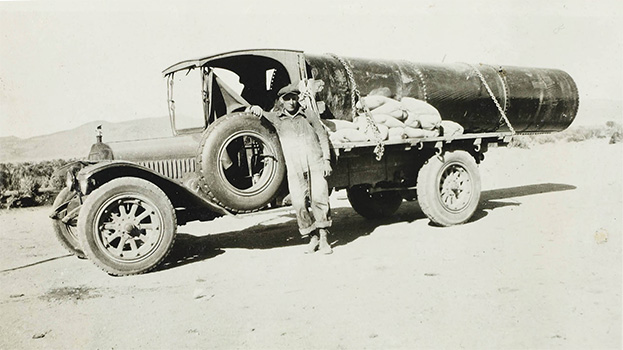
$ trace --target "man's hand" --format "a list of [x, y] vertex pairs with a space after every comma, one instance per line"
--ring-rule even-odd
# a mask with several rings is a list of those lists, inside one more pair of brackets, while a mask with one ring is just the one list
[[258, 117], [260, 117], [263, 115], [263, 111], [261, 107], [256, 105], [254, 105], [250, 107], [248, 111], [254, 115]]
[[329, 160], [324, 160], [323, 167], [323, 176], [326, 177], [330, 176], [332, 173], [332, 168]]

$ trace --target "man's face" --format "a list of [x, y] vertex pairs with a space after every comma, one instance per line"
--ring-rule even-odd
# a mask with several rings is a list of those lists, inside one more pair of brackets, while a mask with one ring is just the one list
[[291, 113], [295, 112], [299, 107], [298, 96], [298, 94], [290, 93], [283, 96], [282, 97], [283, 102], [285, 110]]

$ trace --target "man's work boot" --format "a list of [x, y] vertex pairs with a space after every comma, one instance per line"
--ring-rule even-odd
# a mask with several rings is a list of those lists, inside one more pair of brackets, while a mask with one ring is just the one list
[[319, 229], [319, 235], [320, 233], [319, 242], [319, 246], [318, 251], [324, 254], [331, 254], [333, 251], [330, 245], [327, 240], [328, 230], [324, 229]]
[[304, 252], [306, 254], [310, 254], [315, 252], [318, 247], [319, 243], [319, 239], [318, 234], [314, 233], [313, 233], [311, 234], [310, 235], [310, 240], [308, 244], [307, 243], [306, 248]]

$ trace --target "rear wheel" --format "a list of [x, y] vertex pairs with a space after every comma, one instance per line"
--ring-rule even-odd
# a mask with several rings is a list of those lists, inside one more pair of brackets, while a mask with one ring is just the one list
[[67, 216], [67, 215], [80, 206], [76, 192], [71, 191], [66, 187], [59, 192], [54, 202], [53, 206], [55, 213], [53, 220], [53, 229], [58, 240], [65, 249], [79, 258], [86, 258], [86, 257], [80, 246], [77, 234], [77, 219], [74, 217], [68, 219], [66, 223], [61, 220]]
[[440, 157], [436, 156], [431, 157], [420, 169], [417, 180], [417, 198], [422, 210], [433, 223], [443, 226], [450, 226], [460, 224], [469, 220], [475, 211], [479, 202], [481, 186], [481, 180], [475, 160], [470, 154], [464, 151], [450, 151]]
[[176, 228], [176, 220], [174, 208], [165, 193], [152, 183], [138, 178], [119, 178], [106, 183], [89, 195], [84, 203], [78, 220], [79, 236], [81, 244], [87, 256], [102, 269], [112, 275], [128, 275], [146, 272], [152, 269], [165, 258], [173, 244]]
[[[399, 208], [402, 202], [402, 195], [397, 191], [381, 191], [377, 192], [373, 190], [372, 186], [368, 184], [351, 186], [347, 191], [348, 200], [355, 211], [362, 216], [368, 219], [378, 219], [390, 216]], [[383, 183], [377, 184], [376, 189], [384, 187], [388, 187]]]

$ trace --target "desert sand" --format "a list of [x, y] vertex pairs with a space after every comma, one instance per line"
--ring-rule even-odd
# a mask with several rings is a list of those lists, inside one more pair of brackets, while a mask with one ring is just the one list
[[155, 271], [140, 276], [110, 277], [88, 261], [69, 256], [55, 239], [48, 217], [50, 207], [0, 211], [0, 349], [167, 349], [190, 348], [231, 349], [414, 349], [418, 348], [519, 349], [622, 348], [622, 317], [623, 145], [600, 140], [542, 145], [529, 149], [491, 149], [480, 167], [483, 189], [480, 205], [470, 223], [446, 228], [432, 226], [415, 202], [405, 202], [393, 217], [378, 221], [368, 221], [351, 210], [343, 190], [332, 194], [334, 255], [304, 255], [293, 214], [289, 209], [205, 222], [196, 222], [181, 226], [170, 257]]

